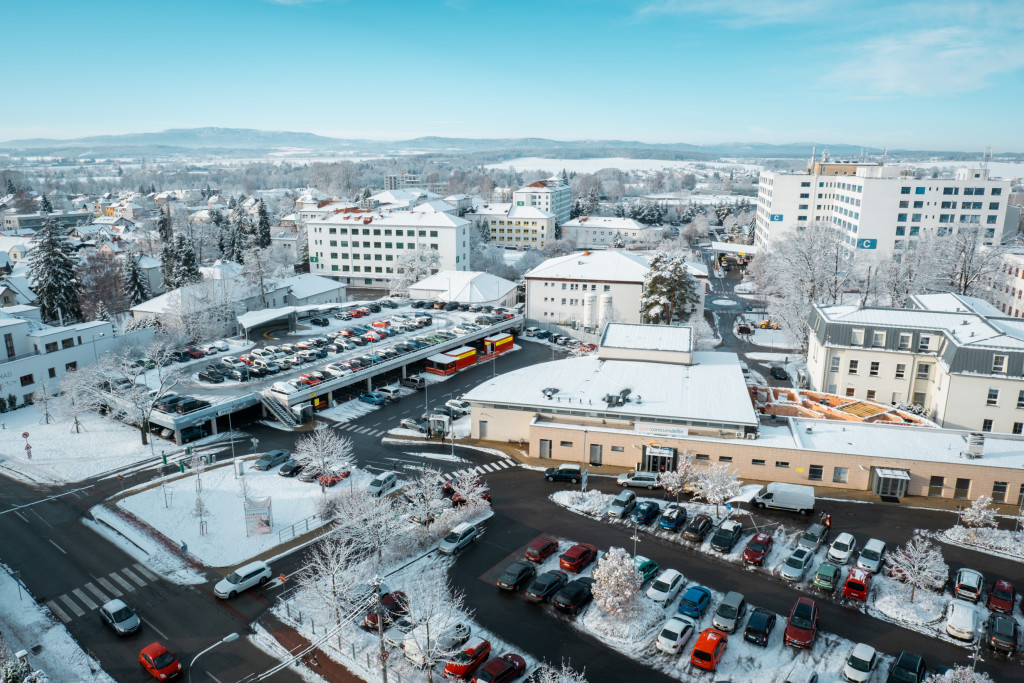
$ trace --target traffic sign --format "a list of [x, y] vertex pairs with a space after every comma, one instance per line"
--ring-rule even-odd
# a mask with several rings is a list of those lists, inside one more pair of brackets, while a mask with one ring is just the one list
[[25, 431], [27, 432], [23, 432], [22, 437], [23, 438], [28, 439], [30, 435], [29, 432]]
[[118, 478], [119, 481], [123, 481], [124, 478], [122, 474], [121, 476], [119, 473]]
[[389, 652], [384, 652], [380, 653], [379, 657], [380, 657], [381, 662], [386, 662], [389, 657]]

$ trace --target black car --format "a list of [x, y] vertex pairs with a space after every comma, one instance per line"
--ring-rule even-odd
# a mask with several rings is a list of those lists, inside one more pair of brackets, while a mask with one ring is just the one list
[[695, 516], [687, 526], [683, 534], [685, 540], [693, 542], [702, 542], [713, 526], [713, 522], [710, 516], [705, 514], [700, 514]]
[[1016, 651], [1019, 633], [1019, 628], [1014, 618], [1005, 614], [994, 614], [984, 624], [987, 644], [989, 648], [1010, 654]]
[[190, 397], [176, 403], [174, 407], [175, 412], [182, 414], [193, 412], [202, 408], [209, 407], [210, 402]]
[[552, 601], [556, 608], [564, 612], [577, 615], [593, 600], [592, 590], [595, 580], [590, 577], [581, 577], [570, 582], [556, 593]]
[[785, 380], [789, 379], [789, 375], [782, 367], [776, 366], [772, 366], [770, 369], [770, 373], [773, 378], [780, 380]]
[[757, 608], [752, 611], [743, 635], [745, 641], [753, 643], [762, 647], [766, 647], [771, 633], [776, 623], [776, 616], [774, 612], [761, 608]]
[[926, 666], [922, 657], [914, 653], [902, 651], [891, 666], [888, 675], [886, 679], [886, 683], [920, 683], [926, 678]]
[[423, 308], [426, 304], [426, 302], [421, 300], [413, 300], [410, 305], [412, 308], [419, 309]]
[[546, 481], [567, 481], [574, 484], [582, 478], [580, 466], [575, 464], [564, 464], [558, 467], [545, 469], [545, 475]]
[[382, 309], [379, 303], [372, 302], [364, 306], [372, 313], [379, 313]]
[[198, 379], [204, 382], [218, 384], [224, 382], [224, 376], [219, 372], [215, 373], [205, 370], [198, 373]]
[[304, 464], [291, 459], [284, 463], [278, 471], [278, 475], [286, 477], [293, 477], [298, 475], [303, 468]]
[[507, 566], [496, 582], [497, 586], [505, 590], [517, 591], [525, 585], [532, 581], [536, 574], [536, 567], [531, 563], [524, 561], [516, 561]]
[[397, 309], [398, 307], [397, 303], [389, 299], [382, 299], [377, 302], [380, 306], [389, 308], [390, 309]]
[[250, 373], [248, 369], [228, 369], [224, 376], [228, 379], [232, 379], [241, 382], [249, 381]]
[[179, 403], [187, 399], [186, 398], [175, 394], [167, 394], [154, 403], [153, 408], [158, 411], [167, 413], [174, 412], [174, 407]]
[[742, 534], [743, 530], [742, 524], [733, 520], [730, 520], [723, 523], [713, 536], [710, 542], [711, 547], [718, 552], [726, 553], [730, 552], [739, 539]]
[[309, 320], [310, 324], [323, 327], [329, 326], [330, 322], [327, 318], [319, 317], [314, 317]]
[[568, 581], [568, 577], [566, 573], [558, 570], [550, 570], [536, 577], [532, 584], [528, 587], [525, 593], [526, 600], [536, 603], [540, 603], [545, 602], [566, 585]]
[[448, 311], [448, 312], [458, 310], [459, 306], [458, 302], [449, 302], [443, 306], [443, 310]]

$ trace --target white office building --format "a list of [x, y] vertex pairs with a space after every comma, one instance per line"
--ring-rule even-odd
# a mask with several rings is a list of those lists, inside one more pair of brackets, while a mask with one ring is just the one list
[[526, 290], [526, 318], [532, 322], [574, 326], [578, 324], [587, 329], [599, 329], [604, 323], [612, 321], [631, 323], [641, 323], [640, 304], [644, 277], [649, 268], [647, 260], [639, 255], [614, 251], [585, 251], [547, 260], [524, 275]]
[[623, 246], [638, 242], [646, 242], [655, 243], [663, 237], [664, 229], [659, 226], [648, 226], [629, 218], [594, 216], [574, 218], [562, 225], [562, 239], [575, 241], [577, 247], [600, 249], [619, 244]]
[[560, 178], [554, 177], [548, 179], [535, 182], [514, 191], [512, 205], [517, 206], [534, 207], [553, 214], [557, 222], [562, 226], [570, 220], [571, 206], [571, 188], [562, 182]]

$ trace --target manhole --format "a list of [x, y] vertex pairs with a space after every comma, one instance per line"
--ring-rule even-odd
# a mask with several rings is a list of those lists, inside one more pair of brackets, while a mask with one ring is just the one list
[[44, 650], [42, 645], [35, 645], [30, 648], [33, 655], [37, 655]]

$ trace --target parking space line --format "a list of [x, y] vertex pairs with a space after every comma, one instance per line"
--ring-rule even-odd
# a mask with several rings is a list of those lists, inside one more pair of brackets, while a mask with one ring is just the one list
[[62, 601], [74, 612], [76, 616], [83, 616], [84, 612], [79, 606], [66, 595], [62, 595], [58, 598]]
[[110, 599], [101, 591], [97, 588], [90, 582], [85, 584], [85, 587], [93, 593], [100, 599], [101, 603], [109, 602]]
[[124, 594], [116, 587], [104, 578], [100, 577], [95, 580], [117, 598]]
[[66, 614], [55, 602], [51, 600], [46, 603], [50, 610], [60, 618], [62, 622], [67, 623], [71, 621], [71, 617]]

